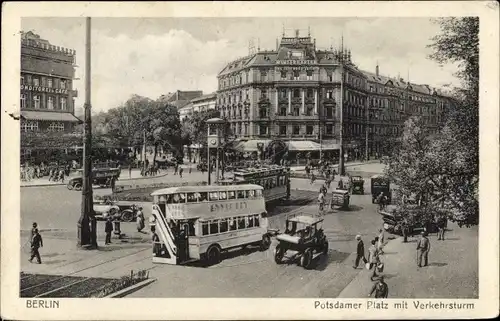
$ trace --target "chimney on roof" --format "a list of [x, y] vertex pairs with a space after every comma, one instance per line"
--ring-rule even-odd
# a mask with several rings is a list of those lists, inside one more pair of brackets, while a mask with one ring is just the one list
[[379, 66], [377, 62], [376, 69], [376, 75], [378, 78], [379, 74]]
[[316, 38], [313, 39], [314, 50], [316, 50]]

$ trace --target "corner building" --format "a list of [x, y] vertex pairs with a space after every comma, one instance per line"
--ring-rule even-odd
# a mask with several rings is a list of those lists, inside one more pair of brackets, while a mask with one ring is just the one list
[[75, 50], [54, 46], [31, 31], [21, 34], [20, 106], [22, 118], [21, 123], [21, 148], [23, 156], [33, 156], [33, 151], [47, 149], [63, 149], [81, 145], [81, 135], [75, 134], [71, 136], [80, 120], [74, 115], [75, 111], [74, 100], [78, 92], [72, 88], [75, 72]]
[[338, 158], [341, 130], [348, 159], [363, 158], [367, 152], [369, 156], [380, 156], [387, 152], [384, 142], [399, 135], [404, 121], [410, 114], [426, 116], [431, 127], [437, 128], [448, 100], [429, 86], [404, 83], [402, 79], [397, 80], [379, 75], [377, 65], [375, 73], [363, 72], [352, 62], [350, 50], [318, 50], [314, 39], [310, 35], [302, 38], [297, 30], [294, 37], [282, 37], [274, 51], [260, 51], [231, 62], [224, 67], [218, 76], [217, 107], [223, 117], [229, 121], [234, 134], [242, 141], [247, 151], [255, 151], [255, 146], [259, 143], [265, 144], [277, 139], [286, 141], [292, 154], [311, 153], [311, 158], [319, 158], [320, 149], [327, 158]]

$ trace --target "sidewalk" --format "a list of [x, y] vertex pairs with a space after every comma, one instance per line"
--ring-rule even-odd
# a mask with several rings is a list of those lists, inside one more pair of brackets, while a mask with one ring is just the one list
[[46, 231], [42, 233], [44, 247], [39, 249], [43, 264], [29, 263], [29, 247], [28, 240], [29, 232], [21, 231], [21, 272], [30, 273], [56, 275], [87, 276], [117, 278], [130, 274], [130, 270], [148, 269], [152, 267], [150, 236], [146, 228], [144, 233], [136, 232], [134, 223], [122, 224], [122, 232], [126, 234], [121, 240], [112, 234], [112, 244], [104, 245], [103, 225], [98, 227], [98, 241], [99, 249], [93, 250], [77, 249], [77, 234], [75, 230]]
[[[370, 164], [380, 164], [380, 160], [371, 160], [362, 162], [358, 161], [354, 162], [349, 162], [345, 163], [345, 166], [348, 167], [361, 165]], [[294, 171], [304, 171], [305, 169], [305, 165], [298, 165], [296, 166], [291, 166], [291, 170]], [[336, 165], [332, 165], [332, 167], [337, 169], [339, 166], [337, 163]]]
[[[66, 176], [63, 183], [59, 181], [58, 182], [50, 181], [48, 179], [48, 175], [41, 178], [35, 179], [31, 181], [21, 181], [21, 187], [46, 186], [66, 185], [69, 180], [74, 177], [79, 177], [79, 172], [71, 172], [69, 176]], [[167, 173], [165, 171], [161, 171], [158, 175], [154, 176], [149, 176], [145, 177], [140, 175], [140, 169], [133, 169], [130, 177], [129, 174], [128, 169], [122, 169], [120, 176], [119, 181], [123, 181], [137, 179], [146, 179], [150, 178], [161, 177]]]
[[[401, 238], [391, 239], [384, 249], [385, 253], [381, 258], [385, 265], [384, 276], [389, 288], [389, 298], [478, 298], [479, 283], [478, 276], [478, 228], [460, 228], [455, 224], [449, 224], [445, 237], [446, 241], [438, 241], [435, 233], [430, 236], [431, 248], [429, 255], [429, 267], [418, 268], [416, 262], [416, 246], [417, 238], [410, 238], [408, 243], [403, 243]], [[340, 294], [339, 298], [367, 298], [373, 284], [370, 280], [370, 272], [364, 269], [349, 284]], [[368, 247], [369, 240], [365, 240], [365, 246]]]

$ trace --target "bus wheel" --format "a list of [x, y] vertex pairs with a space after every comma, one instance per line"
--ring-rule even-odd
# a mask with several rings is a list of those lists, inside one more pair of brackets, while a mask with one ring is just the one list
[[265, 250], [269, 249], [269, 248], [271, 244], [271, 240], [269, 236], [269, 235], [265, 234], [267, 235], [263, 235], [260, 245], [260, 249], [261, 251], [265, 251]]
[[301, 257], [300, 261], [300, 265], [306, 269], [309, 269], [312, 259], [312, 250], [307, 248]]
[[216, 245], [212, 246], [207, 250], [207, 263], [210, 265], [214, 265], [220, 263], [220, 258], [221, 254], [220, 250]]
[[77, 182], [74, 186], [74, 189], [77, 191], [81, 191], [82, 189], [82, 185], [78, 183]]
[[326, 240], [325, 239], [323, 246], [323, 252], [322, 250], [323, 254], [327, 255], [326, 254], [328, 253], [329, 245], [328, 241]]

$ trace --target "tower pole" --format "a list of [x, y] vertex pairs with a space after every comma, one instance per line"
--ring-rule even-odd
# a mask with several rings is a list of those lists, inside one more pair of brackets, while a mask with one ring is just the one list
[[[83, 168], [82, 193], [81, 214], [77, 224], [78, 234], [78, 246], [90, 248], [97, 246], [94, 214], [93, 211], [92, 173], [92, 158], [91, 154], [92, 148], [91, 117], [91, 17], [86, 17], [86, 40], [85, 45], [86, 49], [85, 62], [85, 77], [86, 75], [85, 88], [84, 121]], [[92, 230], [90, 225], [92, 222]]]

